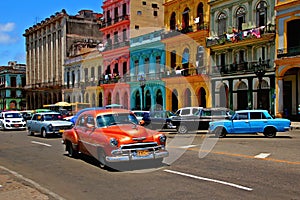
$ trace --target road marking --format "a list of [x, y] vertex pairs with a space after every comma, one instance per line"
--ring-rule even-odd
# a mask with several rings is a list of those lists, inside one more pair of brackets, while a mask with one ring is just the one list
[[31, 141], [31, 143], [37, 144], [50, 147], [53, 146], [48, 144], [35, 141]]
[[178, 147], [180, 148], [187, 148], [185, 149], [195, 147], [199, 145], [189, 145], [185, 146]]
[[232, 183], [227, 182], [214, 179], [207, 178], [193, 175], [189, 174], [176, 171], [170, 170], [163, 170], [166, 172], [175, 174], [184, 176], [196, 179], [201, 180], [217, 183], [221, 184], [226, 185], [240, 189], [248, 191], [252, 191], [254, 189], [247, 187], [243, 186]]
[[255, 156], [254, 157], [254, 158], [263, 159], [264, 159], [271, 155], [271, 153], [261, 153]]

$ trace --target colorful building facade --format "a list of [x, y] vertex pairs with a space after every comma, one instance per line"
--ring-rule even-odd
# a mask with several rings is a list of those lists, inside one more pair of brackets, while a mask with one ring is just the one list
[[210, 66], [212, 101], [212, 106], [217, 107], [217, 106], [228, 107], [234, 110], [262, 108], [268, 110], [274, 115], [275, 113], [275, 67], [274, 63], [275, 57], [275, 39], [274, 0], [254, 0], [241, 2], [235, 1], [210, 1], [210, 35], [207, 39], [207, 47], [210, 48]]
[[276, 12], [276, 25], [277, 29], [276, 36], [276, 50], [277, 59], [275, 60], [276, 68], [276, 112], [277, 116], [282, 116], [294, 119], [299, 120], [300, 112], [300, 82], [299, 78], [300, 72], [300, 42], [299, 38], [300, 32], [300, 2], [296, 0], [277, 0], [275, 8]]
[[18, 64], [14, 61], [15, 62], [10, 62], [9, 61], [8, 66], [1, 66], [0, 69], [0, 110], [25, 110], [26, 108], [26, 101], [24, 88], [26, 84], [26, 65], [24, 64]]
[[161, 34], [163, 30], [160, 30], [133, 38], [131, 38], [130, 43], [130, 92], [131, 90], [130, 99], [130, 105], [131, 109], [140, 110], [151, 110], [166, 109], [166, 100], [165, 98], [166, 90], [165, 84], [162, 80], [166, 73], [165, 68], [165, 51], [164, 44], [160, 42], [161, 40]]
[[210, 96], [210, 86], [208, 73], [209, 65], [209, 50], [205, 46], [205, 40], [208, 36], [209, 10], [209, 6], [206, 1], [189, 1], [169, 0], [164, 3], [165, 11], [164, 18], [166, 29], [162, 36], [162, 41], [165, 45], [166, 53], [166, 65], [167, 75], [164, 79], [166, 86], [166, 109], [174, 111], [181, 107], [194, 106], [211, 107]]

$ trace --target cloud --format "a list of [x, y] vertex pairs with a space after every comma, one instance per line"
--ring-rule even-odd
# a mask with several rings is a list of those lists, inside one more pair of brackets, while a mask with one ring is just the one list
[[9, 32], [13, 31], [15, 27], [15, 23], [9, 22], [5, 24], [0, 24], [0, 32]]
[[0, 44], [9, 44], [14, 43], [18, 40], [17, 39], [16, 37], [12, 37], [9, 33], [13, 31], [14, 31], [15, 27], [15, 23], [9, 22], [5, 24], [0, 24]]

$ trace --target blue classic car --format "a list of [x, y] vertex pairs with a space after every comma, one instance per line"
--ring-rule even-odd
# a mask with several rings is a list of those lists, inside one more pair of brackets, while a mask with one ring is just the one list
[[44, 112], [42, 113], [35, 113], [32, 118], [31, 120], [27, 120], [27, 123], [28, 135], [34, 135], [34, 133], [40, 133], [42, 137], [46, 138], [48, 135], [52, 134], [62, 135], [63, 131], [67, 129], [71, 129], [73, 127], [73, 123], [69, 121], [63, 120], [63, 118], [61, 114], [56, 112]]
[[228, 134], [244, 134], [263, 133], [267, 137], [275, 137], [277, 132], [284, 132], [289, 130], [291, 125], [290, 120], [281, 118], [277, 118], [275, 119], [269, 114], [267, 110], [241, 110], [235, 112], [233, 116], [228, 120], [223, 120], [210, 122], [208, 132], [214, 134], [218, 137], [224, 137]]

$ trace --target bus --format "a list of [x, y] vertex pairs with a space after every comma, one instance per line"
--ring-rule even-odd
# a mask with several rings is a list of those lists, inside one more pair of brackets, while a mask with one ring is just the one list
[[86, 108], [91, 107], [90, 103], [84, 103], [76, 102], [72, 103], [64, 102], [58, 102], [54, 104], [51, 104], [43, 105], [43, 108], [52, 110], [53, 111], [61, 113], [63, 116], [64, 117], [72, 115], [74, 115], [80, 110], [84, 108]]

